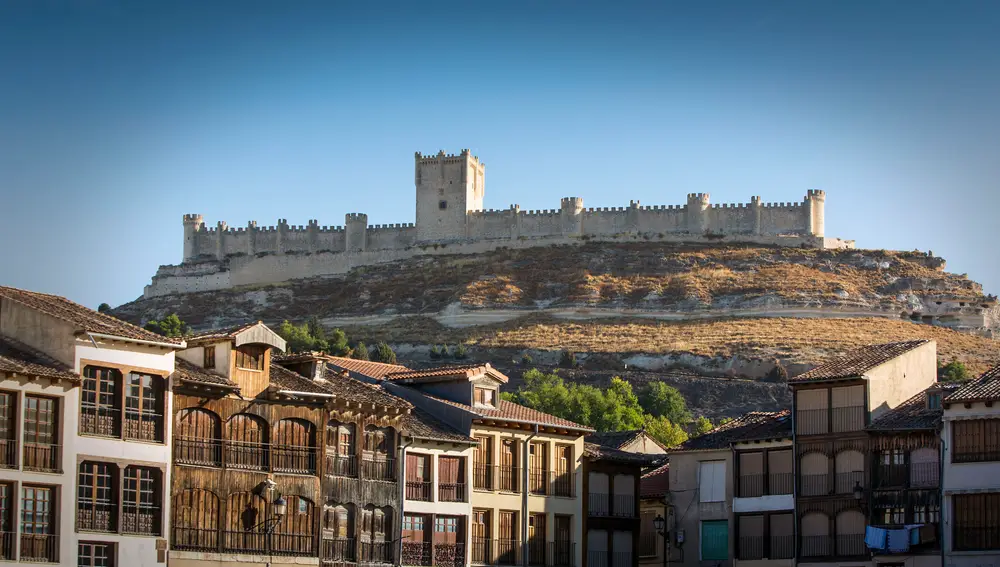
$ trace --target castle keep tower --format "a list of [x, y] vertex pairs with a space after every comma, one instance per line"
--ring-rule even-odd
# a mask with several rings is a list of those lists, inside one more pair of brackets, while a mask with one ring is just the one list
[[198, 254], [196, 242], [197, 234], [204, 225], [203, 215], [199, 214], [185, 214], [183, 217], [184, 237], [183, 250], [183, 261], [186, 262], [191, 260]]
[[485, 165], [464, 148], [459, 155], [445, 154], [443, 150], [435, 155], [424, 156], [419, 152], [415, 152], [416, 224], [416, 241], [454, 240], [467, 238], [466, 230], [467, 212], [483, 209]]
[[805, 200], [807, 230], [808, 234], [819, 237], [825, 237], [825, 191], [821, 190], [809, 189], [807, 193]]

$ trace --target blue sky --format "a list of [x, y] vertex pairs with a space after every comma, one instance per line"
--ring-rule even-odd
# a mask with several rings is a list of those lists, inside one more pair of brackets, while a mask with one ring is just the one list
[[367, 212], [371, 223], [413, 222], [413, 153], [469, 148], [487, 163], [486, 207], [557, 208], [560, 196], [583, 196], [586, 206], [681, 204], [688, 192], [711, 192], [713, 202], [746, 202], [752, 194], [769, 201], [799, 201], [808, 187], [827, 190], [827, 235], [856, 239], [859, 247], [931, 250], [947, 259], [949, 270], [970, 275], [992, 293], [1000, 292], [1000, 264], [996, 244], [1000, 170], [1000, 2], [781, 1], [604, 3], [558, 2], [368, 3], [300, 2], [141, 2], [18, 0], [0, 3], [0, 283], [64, 295], [95, 308], [102, 300], [116, 305], [139, 296], [158, 266], [181, 261], [182, 214], [201, 212], [211, 226], [218, 220], [245, 227], [246, 221], [341, 224], [346, 212]]

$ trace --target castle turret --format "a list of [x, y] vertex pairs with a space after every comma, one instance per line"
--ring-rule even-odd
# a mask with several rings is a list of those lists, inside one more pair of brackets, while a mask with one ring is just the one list
[[466, 238], [467, 215], [469, 211], [482, 210], [485, 190], [485, 165], [467, 149], [463, 149], [460, 154], [445, 154], [443, 150], [435, 155], [424, 155], [419, 152], [415, 153], [416, 221], [417, 241], [457, 240]]
[[199, 214], [185, 214], [183, 217], [184, 237], [183, 254], [183, 262], [187, 262], [193, 259], [198, 255], [197, 248], [197, 233], [201, 230], [204, 225], [203, 215]]
[[806, 217], [807, 231], [810, 235], [821, 237], [825, 237], [825, 191], [821, 190], [809, 189], [804, 202], [804, 208]]
[[688, 232], [693, 234], [700, 235], [704, 233], [709, 225], [707, 216], [709, 211], [710, 203], [710, 193], [692, 193], [687, 195], [687, 201], [686, 216]]
[[583, 231], [583, 199], [578, 197], [561, 198], [560, 218], [562, 233], [565, 235], [581, 235]]
[[346, 249], [348, 252], [365, 250], [367, 246], [367, 215], [363, 213], [349, 213], [345, 215], [345, 235]]

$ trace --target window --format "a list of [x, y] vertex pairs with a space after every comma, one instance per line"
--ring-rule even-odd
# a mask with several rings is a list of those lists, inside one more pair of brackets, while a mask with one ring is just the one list
[[495, 391], [491, 389], [477, 387], [475, 390], [475, 404], [493, 406], [495, 405], [494, 399]]
[[444, 210], [447, 209], [447, 201], [443, 200], [439, 201], [439, 208], [440, 210]]
[[124, 438], [144, 441], [163, 442], [162, 424], [163, 408], [163, 377], [132, 372], [128, 375], [125, 393], [125, 415]]
[[940, 505], [936, 504], [928, 504], [926, 505], [915, 505], [913, 508], [913, 523], [940, 523]]
[[264, 369], [264, 363], [266, 347], [254, 345], [246, 345], [236, 348], [236, 365], [238, 369], [261, 371]]
[[214, 345], [204, 347], [204, 352], [203, 367], [207, 369], [215, 369], [215, 358], [216, 350]]
[[699, 472], [700, 498], [700, 502], [723, 502], [725, 499], [726, 472], [725, 461], [708, 461], [706, 462], [701, 462]]
[[127, 533], [150, 535], [160, 535], [160, 471], [148, 467], [130, 466], [125, 469], [123, 495], [122, 532]]
[[84, 462], [79, 465], [77, 508], [77, 528], [83, 531], [116, 532], [117, 508], [117, 491], [115, 485], [115, 480], [117, 476], [117, 469], [113, 464], [97, 462]]
[[14, 512], [16, 509], [16, 504], [14, 487], [12, 483], [0, 483], [0, 560], [14, 560], [14, 542], [11, 536], [14, 528]]
[[941, 409], [941, 392], [932, 392], [927, 394], [927, 409]]
[[728, 520], [722, 520], [720, 521], [702, 521], [701, 526], [701, 560], [706, 561], [723, 561], [727, 560], [729, 556], [728, 549]]
[[494, 473], [492, 468], [493, 454], [493, 436], [484, 436], [482, 437], [476, 437], [478, 444], [475, 449], [474, 458], [474, 489], [491, 490], [495, 487], [493, 481]]
[[448, 457], [442, 456], [438, 458], [438, 472], [439, 500], [447, 502], [463, 502], [466, 500], [465, 493], [465, 462], [464, 458], [458, 457]]
[[172, 547], [176, 549], [213, 551], [218, 549], [219, 543], [219, 531], [218, 533], [220, 503], [218, 497], [212, 492], [202, 489], [185, 489], [173, 497], [171, 507], [173, 519], [171, 523]]
[[221, 466], [222, 459], [221, 421], [218, 415], [208, 410], [200, 408], [187, 408], [179, 411], [173, 441], [174, 462], [181, 464], [188, 464], [214, 466]]
[[99, 542], [80, 542], [78, 545], [78, 567], [114, 567], [115, 563], [115, 551], [114, 544]]
[[58, 521], [55, 514], [54, 501], [54, 488], [48, 487], [24, 485], [21, 492], [21, 528], [20, 557], [22, 561], [58, 562], [58, 538], [55, 534]]
[[29, 395], [25, 399], [24, 448], [23, 466], [25, 470], [29, 470], [53, 472], [61, 472], [61, 452], [58, 444], [58, 407], [57, 400]]
[[529, 446], [529, 489], [532, 494], [547, 494], [548, 447], [548, 443], [542, 442], [532, 442]]
[[1000, 460], [1000, 419], [981, 419], [979, 420], [965, 420], [952, 422], [953, 434], [953, 445], [952, 462], [983, 462]]
[[901, 465], [905, 464], [905, 455], [902, 449], [897, 448], [895, 449], [885, 450], [881, 452], [881, 465]]
[[15, 420], [17, 415], [16, 394], [12, 392], [0, 392], [0, 468], [17, 468], [17, 450]]
[[324, 524], [325, 529], [332, 531], [332, 536], [338, 538], [351, 538], [354, 532], [353, 527], [353, 512], [354, 506], [351, 504], [342, 504], [326, 508]]
[[406, 458], [406, 498], [410, 500], [425, 501], [431, 501], [430, 456], [413, 453], [407, 453]]
[[1000, 493], [981, 493], [979, 494], [957, 494], [953, 496], [954, 508], [954, 521], [953, 528], [954, 550], [959, 551], [993, 550], [1000, 549]]
[[122, 377], [121, 372], [116, 369], [86, 366], [83, 373], [83, 380], [80, 423], [80, 432], [84, 434], [113, 437], [119, 437], [120, 418], [119, 409]]

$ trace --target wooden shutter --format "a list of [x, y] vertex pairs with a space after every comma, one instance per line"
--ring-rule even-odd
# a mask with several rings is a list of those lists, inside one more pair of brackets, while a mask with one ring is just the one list
[[500, 527], [499, 539], [504, 540], [517, 540], [517, 529], [516, 512], [506, 511], [500, 511]]
[[475, 465], [487, 465], [492, 464], [492, 437], [478, 437], [476, 438], [479, 443], [475, 451]]
[[557, 471], [560, 473], [565, 473], [571, 471], [572, 453], [572, 446], [556, 446]]

